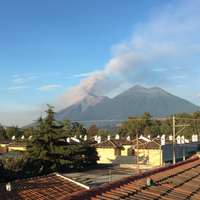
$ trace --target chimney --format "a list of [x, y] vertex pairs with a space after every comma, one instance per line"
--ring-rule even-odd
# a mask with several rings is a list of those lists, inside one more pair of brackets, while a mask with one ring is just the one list
[[28, 139], [31, 140], [32, 138], [31, 134]]
[[195, 138], [195, 142], [198, 142], [198, 135], [196, 133]]
[[84, 141], [88, 140], [87, 139], [87, 135], [84, 136]]
[[118, 133], [115, 137], [116, 140], [119, 140], [120, 138]]
[[130, 136], [128, 136], [127, 139], [127, 141], [130, 141]]
[[82, 135], [80, 135], [80, 138], [82, 138]]
[[150, 135], [148, 135], [147, 138], [150, 139]]
[[192, 138], [192, 142], [195, 142], [195, 135], [193, 133]]
[[74, 137], [75, 138], [77, 138], [76, 134]]
[[12, 140], [16, 140], [16, 138], [14, 134], [12, 137]]
[[173, 140], [173, 136], [171, 134], [169, 137], [170, 142], [171, 141]]
[[21, 138], [21, 139], [25, 139], [25, 138], [24, 134]]
[[185, 137], [183, 135], [181, 138], [181, 144], [184, 144], [185, 142]]
[[94, 140], [97, 141], [98, 140], [98, 136], [96, 134]]
[[71, 138], [69, 136], [67, 139], [68, 144], [69, 143], [71, 142]]
[[161, 145], [165, 145], [165, 136], [164, 133], [161, 137]]
[[12, 191], [12, 187], [10, 182], [6, 184], [6, 191], [12, 192], [10, 191]]
[[160, 135], [158, 135], [157, 138], [160, 138]]
[[177, 144], [181, 144], [181, 137], [179, 135], [177, 138]]
[[97, 140], [98, 143], [102, 142], [101, 136], [98, 136], [98, 142]]
[[110, 135], [108, 135], [107, 139], [110, 140]]

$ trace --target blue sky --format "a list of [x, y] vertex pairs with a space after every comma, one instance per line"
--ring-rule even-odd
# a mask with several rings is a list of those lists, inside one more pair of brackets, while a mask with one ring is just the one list
[[124, 0], [101, 0], [75, 0], [71, 1], [61, 0], [57, 1], [45, 0], [17, 0], [0, 0], [0, 7], [0, 123], [4, 125], [16, 125], [21, 126], [31, 123], [41, 115], [45, 116], [44, 111], [47, 103], [55, 106], [56, 112], [83, 97], [88, 91], [98, 95], [104, 95], [112, 97], [137, 84], [148, 88], [153, 87], [159, 87], [173, 94], [200, 106], [200, 36], [200, 1], [196, 0], [181, 1], [159, 0]]

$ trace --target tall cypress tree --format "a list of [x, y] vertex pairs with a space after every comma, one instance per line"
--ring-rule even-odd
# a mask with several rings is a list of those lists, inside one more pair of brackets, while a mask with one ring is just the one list
[[[54, 116], [56, 114], [53, 110], [53, 106], [48, 105], [48, 109], [44, 111], [48, 114], [44, 120], [40, 117], [37, 121], [38, 124], [35, 130], [31, 140], [26, 140], [30, 148], [27, 148], [28, 151], [22, 152], [27, 158], [31, 158], [36, 160], [42, 163], [44, 172], [47, 172], [61, 170], [65, 170], [68, 168], [82, 167], [88, 165], [95, 164], [98, 158], [96, 151], [96, 149], [90, 146], [85, 142], [79, 144], [71, 145], [60, 139], [64, 137], [68, 137], [64, 128], [65, 124], [55, 120]], [[89, 152], [93, 152], [93, 156], [90, 156], [90, 160], [86, 154]]]

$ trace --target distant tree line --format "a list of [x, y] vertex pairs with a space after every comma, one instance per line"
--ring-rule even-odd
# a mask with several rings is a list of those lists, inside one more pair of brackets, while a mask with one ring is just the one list
[[0, 139], [11, 139], [14, 134], [16, 137], [16, 138], [20, 138], [23, 134], [23, 131], [18, 128], [20, 127], [13, 125], [11, 126], [6, 128], [4, 127], [0, 124]]
[[[173, 129], [173, 115], [170, 116], [162, 119], [152, 118], [149, 112], [144, 112], [142, 116], [138, 116], [136, 115], [132, 117], [128, 117], [128, 120], [125, 120], [122, 124], [122, 125], [115, 134], [119, 134], [121, 137], [125, 137], [129, 136], [133, 139], [135, 138], [137, 133], [140, 135], [146, 136], [150, 135], [152, 139], [158, 135], [166, 134], [165, 135], [167, 136], [172, 135]], [[176, 114], [174, 115], [176, 120], [175, 121], [176, 125], [179, 124], [181, 125], [186, 124], [191, 126], [187, 127], [180, 132], [180, 135], [184, 135], [187, 138], [191, 138], [193, 134], [195, 134], [200, 135], [200, 111], [197, 111], [192, 114], [182, 113]], [[180, 131], [182, 127], [176, 127], [176, 132]]]

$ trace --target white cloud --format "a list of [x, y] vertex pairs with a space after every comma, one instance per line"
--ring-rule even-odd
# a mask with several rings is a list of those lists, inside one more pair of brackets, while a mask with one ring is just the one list
[[182, 79], [188, 77], [186, 76], [172, 76], [174, 77], [170, 77], [170, 79]]
[[200, 94], [199, 94], [196, 96], [200, 97]]
[[15, 83], [23, 83], [27, 81], [24, 79], [16, 79], [12, 81]]
[[37, 89], [37, 90], [48, 91], [53, 90], [57, 88], [61, 87], [61, 85], [47, 85], [49, 86], [45, 86], [38, 88]]
[[168, 69], [152, 69], [152, 71], [166, 71]]
[[74, 78], [74, 76], [70, 76], [68, 77], [64, 77], [68, 79], [69, 78]]
[[27, 78], [29, 79], [36, 79], [40, 77], [38, 76], [33, 76], [31, 77]]
[[83, 74], [79, 74], [73, 76], [78, 77], [88, 76], [91, 74], [89, 73], [85, 73]]
[[61, 74], [59, 73], [49, 73], [47, 74], [42, 75], [44, 76], [57, 76]]
[[[97, 95], [106, 95], [110, 92], [124, 85], [142, 84], [145, 85], [157, 85], [165, 87], [172, 85], [182, 85], [182, 79], [192, 77], [193, 70], [196, 70], [199, 59], [200, 47], [200, 42], [199, 38], [200, 30], [200, 14], [199, 9], [200, 5], [200, 1], [196, 0], [191, 1], [182, 1], [175, 4], [169, 4], [158, 11], [152, 13], [149, 21], [145, 23], [141, 23], [136, 25], [132, 35], [132, 39], [128, 41], [124, 41], [112, 46], [111, 50], [113, 57], [105, 66], [104, 70], [98, 70], [90, 73], [90, 75], [86, 78], [81, 80], [78, 86], [66, 89], [67, 94], [60, 95], [58, 98], [63, 101], [65, 105], [83, 97], [86, 93], [91, 92]], [[196, 66], [191, 64], [193, 56], [197, 56], [195, 58]], [[173, 75], [178, 74], [178, 76]]]
[[8, 90], [20, 90], [28, 88], [28, 86], [20, 86], [16, 87], [9, 87]]

